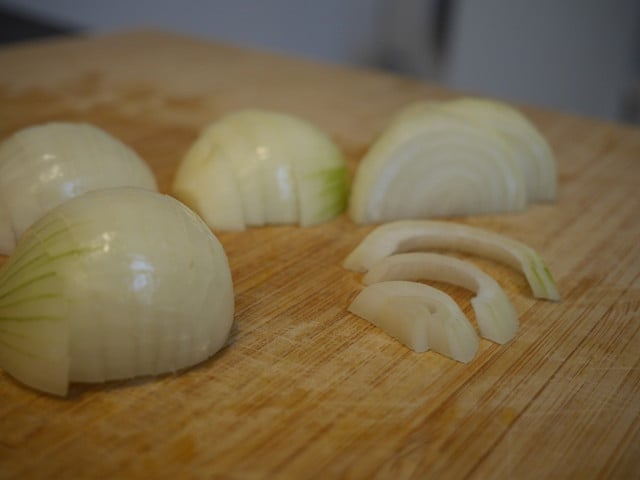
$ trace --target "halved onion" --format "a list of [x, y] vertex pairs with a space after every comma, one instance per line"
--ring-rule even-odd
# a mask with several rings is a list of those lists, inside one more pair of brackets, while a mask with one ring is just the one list
[[471, 302], [481, 335], [489, 340], [502, 344], [507, 342], [515, 336], [519, 327], [518, 316], [513, 305], [499, 284], [490, 276], [470, 263], [453, 257], [431, 253], [417, 252], [391, 255], [374, 264], [363, 278], [363, 283], [369, 285], [374, 283], [392, 280], [423, 280], [440, 281], [463, 287], [476, 293]]
[[474, 122], [478, 125], [495, 130], [508, 142], [512, 150], [514, 160], [520, 163], [525, 178], [527, 193], [527, 200], [531, 202], [546, 201], [552, 201], [556, 198], [557, 188], [557, 171], [555, 158], [548, 142], [533, 124], [519, 111], [505, 103], [486, 99], [468, 97], [446, 102], [442, 104], [444, 108]]
[[457, 250], [479, 255], [504, 263], [523, 272], [535, 297], [551, 300], [559, 300], [560, 298], [554, 279], [541, 256], [533, 249], [522, 243], [499, 234], [466, 225], [440, 221], [421, 220], [411, 221], [407, 220], [387, 223], [376, 228], [350, 253], [343, 263], [345, 268], [355, 271], [366, 271], [383, 258], [395, 253], [431, 249], [444, 249]]
[[513, 160], [513, 153], [508, 143], [496, 132], [490, 129], [481, 128], [434, 103], [418, 115], [402, 112], [372, 146], [358, 166], [354, 179], [349, 208], [351, 219], [357, 223], [375, 223], [407, 218], [418, 218], [520, 211], [526, 206], [526, 190], [524, 174], [519, 164]]
[[473, 327], [453, 299], [446, 293], [424, 284], [404, 281], [386, 281], [367, 286], [358, 295], [349, 306], [349, 311], [381, 328], [385, 332], [416, 352], [434, 351], [461, 362], [466, 363], [473, 359], [478, 349], [478, 338]]
[[178, 201], [166, 195], [135, 188], [114, 188], [90, 192], [72, 199], [50, 211], [26, 231], [13, 254], [0, 270], [0, 367], [22, 383], [45, 392], [64, 395], [70, 381], [95, 382], [175, 371], [203, 361], [225, 345], [232, 325], [234, 305], [233, 288], [228, 262], [222, 246], [201, 219]]
[[153, 173], [144, 161], [130, 148], [104, 131], [89, 124], [77, 123], [56, 122], [26, 128], [15, 133], [0, 145], [0, 254], [10, 254], [22, 233], [35, 221], [52, 208], [85, 192], [102, 188], [125, 186], [139, 187], [155, 191], [157, 187]]
[[345, 161], [340, 151], [327, 135], [302, 119], [282, 113], [259, 110], [247, 110], [227, 115], [204, 130], [188, 152], [179, 166], [172, 188], [173, 194], [200, 214], [210, 227], [222, 230], [242, 230], [249, 226], [297, 223], [303, 227], [328, 221], [342, 212], [346, 206], [348, 191], [348, 175]]

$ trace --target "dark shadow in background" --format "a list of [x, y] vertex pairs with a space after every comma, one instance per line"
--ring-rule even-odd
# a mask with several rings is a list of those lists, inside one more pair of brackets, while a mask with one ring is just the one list
[[21, 42], [34, 39], [51, 37], [63, 35], [70, 35], [80, 33], [81, 29], [68, 25], [59, 24], [54, 21], [36, 16], [23, 10], [19, 10], [0, 5], [0, 44], [7, 44]]

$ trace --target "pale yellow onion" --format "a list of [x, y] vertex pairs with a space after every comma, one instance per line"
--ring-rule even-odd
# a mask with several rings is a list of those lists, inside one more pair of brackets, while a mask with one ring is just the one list
[[377, 223], [401, 219], [520, 211], [526, 206], [525, 179], [520, 165], [513, 160], [510, 146], [494, 131], [478, 127], [434, 104], [425, 114], [418, 116], [400, 114], [373, 144], [358, 166], [353, 183], [349, 206], [349, 215], [355, 223]]
[[478, 339], [473, 327], [453, 299], [443, 292], [427, 285], [413, 282], [399, 281], [386, 281], [366, 286], [349, 305], [350, 312], [370, 322], [418, 353], [432, 350], [461, 362], [466, 363], [473, 359], [478, 349]]
[[24, 384], [49, 393], [65, 395], [69, 382], [97, 382], [177, 371], [203, 361], [221, 349], [227, 341], [233, 320], [234, 298], [229, 266], [223, 247], [201, 219], [178, 201], [168, 196], [140, 189], [123, 187], [93, 191], [74, 198], [51, 210], [26, 231], [8, 262], [0, 270], [0, 368]]
[[449, 256], [432, 253], [416, 252], [396, 254], [386, 257], [373, 265], [363, 278], [363, 283], [367, 285], [379, 282], [393, 280], [422, 280], [439, 281], [456, 285], [476, 293], [471, 302], [481, 334], [486, 339], [502, 344], [508, 342], [516, 335], [519, 326], [518, 315], [513, 305], [500, 285], [490, 276], [469, 262]]
[[521, 164], [524, 174], [527, 190], [527, 200], [531, 202], [547, 202], [555, 200], [557, 193], [557, 170], [555, 158], [548, 142], [535, 126], [521, 113], [516, 109], [503, 102], [481, 98], [465, 97], [441, 104], [444, 108], [474, 122], [480, 126], [493, 129], [506, 139], [511, 147], [515, 160]]
[[241, 230], [252, 226], [298, 223], [301, 227], [329, 221], [345, 209], [348, 190], [348, 182], [346, 164], [340, 151], [330, 138], [314, 126], [297, 117], [283, 113], [260, 110], [245, 110], [226, 115], [206, 128], [189, 150], [179, 166], [172, 188], [173, 194], [190, 206], [213, 228], [223, 230]]
[[130, 148], [106, 132], [92, 125], [81, 123], [55, 122], [26, 128], [16, 132], [0, 145], [0, 254], [10, 254], [22, 233], [50, 209], [80, 194], [96, 189], [120, 186], [132, 186], [157, 191], [156, 180], [148, 165]]
[[520, 167], [524, 174], [527, 202], [547, 202], [555, 200], [557, 193], [557, 169], [555, 157], [549, 144], [533, 123], [515, 108], [504, 102], [476, 97], [463, 97], [447, 101], [419, 101], [410, 104], [394, 117], [392, 125], [419, 124], [424, 117], [427, 122], [435, 109], [448, 112], [465, 121], [472, 122], [476, 127], [492, 131], [503, 138], [511, 148], [511, 157]]
[[554, 278], [540, 255], [532, 248], [520, 242], [502, 235], [479, 228], [457, 223], [431, 220], [406, 220], [387, 223], [376, 228], [348, 255], [343, 264], [346, 269], [357, 271], [366, 271], [379, 260], [395, 253], [433, 249], [441, 249], [458, 250], [485, 257], [504, 263], [523, 272], [535, 297], [558, 301], [560, 297]]

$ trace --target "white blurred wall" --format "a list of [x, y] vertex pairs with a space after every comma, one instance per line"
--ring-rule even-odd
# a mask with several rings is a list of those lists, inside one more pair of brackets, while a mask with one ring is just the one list
[[466, 0], [461, 2], [453, 26], [449, 56], [443, 80], [453, 87], [477, 91], [512, 100], [522, 99], [530, 103], [607, 118], [616, 118], [620, 113], [624, 97], [640, 84], [640, 0]]
[[332, 62], [393, 68], [403, 73], [477, 93], [587, 115], [615, 119], [621, 119], [623, 100], [637, 88], [636, 102], [640, 104], [640, 0], [454, 0], [450, 26], [448, 48], [441, 57], [433, 48], [434, 8], [438, 0], [0, 0], [0, 4], [30, 10], [40, 15], [98, 32], [142, 26], [162, 27], [180, 32]]
[[375, 4], [378, 0], [30, 0], [0, 0], [2, 4], [28, 11], [68, 24], [86, 28], [92, 31], [103, 32], [143, 26], [168, 28], [174, 31], [232, 42], [237, 44], [291, 53], [341, 63], [360, 63], [366, 48], [373, 42]]

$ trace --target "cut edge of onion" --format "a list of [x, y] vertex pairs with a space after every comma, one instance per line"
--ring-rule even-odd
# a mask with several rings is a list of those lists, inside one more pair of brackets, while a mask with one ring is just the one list
[[505, 138], [508, 143], [513, 145], [516, 159], [521, 162], [525, 175], [527, 186], [527, 199], [532, 202], [550, 202], [555, 200], [557, 193], [557, 170], [555, 158], [550, 144], [531, 121], [517, 109], [504, 102], [476, 97], [463, 97], [442, 104], [444, 108], [488, 128], [492, 128]]
[[448, 112], [463, 121], [469, 122], [477, 127], [495, 132], [511, 147], [513, 160], [519, 164], [524, 174], [528, 202], [550, 202], [556, 199], [557, 191], [557, 170], [555, 158], [550, 145], [546, 139], [529, 119], [517, 109], [505, 102], [482, 97], [462, 97], [447, 101], [426, 100], [412, 103], [402, 109], [392, 121], [392, 126], [410, 122], [415, 122], [430, 115], [437, 109]]
[[433, 253], [416, 252], [391, 255], [381, 260], [372, 266], [363, 279], [363, 283], [367, 285], [390, 280], [415, 280], [440, 281], [462, 287], [476, 293], [471, 302], [482, 337], [497, 343], [503, 344], [511, 340], [517, 333], [519, 325], [517, 312], [505, 292], [493, 278], [469, 262], [452, 257]]
[[434, 103], [417, 114], [412, 113], [414, 106], [400, 113], [370, 148], [359, 164], [354, 178], [349, 206], [349, 215], [354, 222], [360, 224], [384, 222], [406, 218], [419, 218], [521, 211], [526, 207], [526, 183], [521, 166], [514, 160], [511, 148], [502, 136], [491, 129], [479, 128], [473, 123], [448, 111]]
[[475, 357], [479, 344], [478, 338], [474, 328], [454, 300], [444, 292], [424, 284], [404, 281], [386, 281], [370, 285], [362, 289], [347, 309], [352, 313], [368, 321], [416, 352], [419, 353], [431, 350], [466, 364]]
[[[69, 338], [68, 331], [68, 320], [60, 318], [34, 318], [3, 320], [0, 326], [0, 364], [5, 372], [18, 381], [32, 388], [54, 395], [64, 396], [68, 393], [70, 362], [71, 360], [68, 351]], [[33, 328], [34, 324], [38, 327]]]
[[560, 297], [554, 278], [540, 255], [532, 248], [520, 242], [493, 232], [462, 224], [430, 220], [406, 220], [387, 223], [378, 227], [368, 234], [364, 239], [347, 257], [343, 263], [344, 268], [354, 271], [365, 272], [379, 260], [395, 253], [435, 249], [445, 249], [456, 250], [488, 258], [508, 265], [519, 270], [524, 274], [535, 298], [558, 301]]

